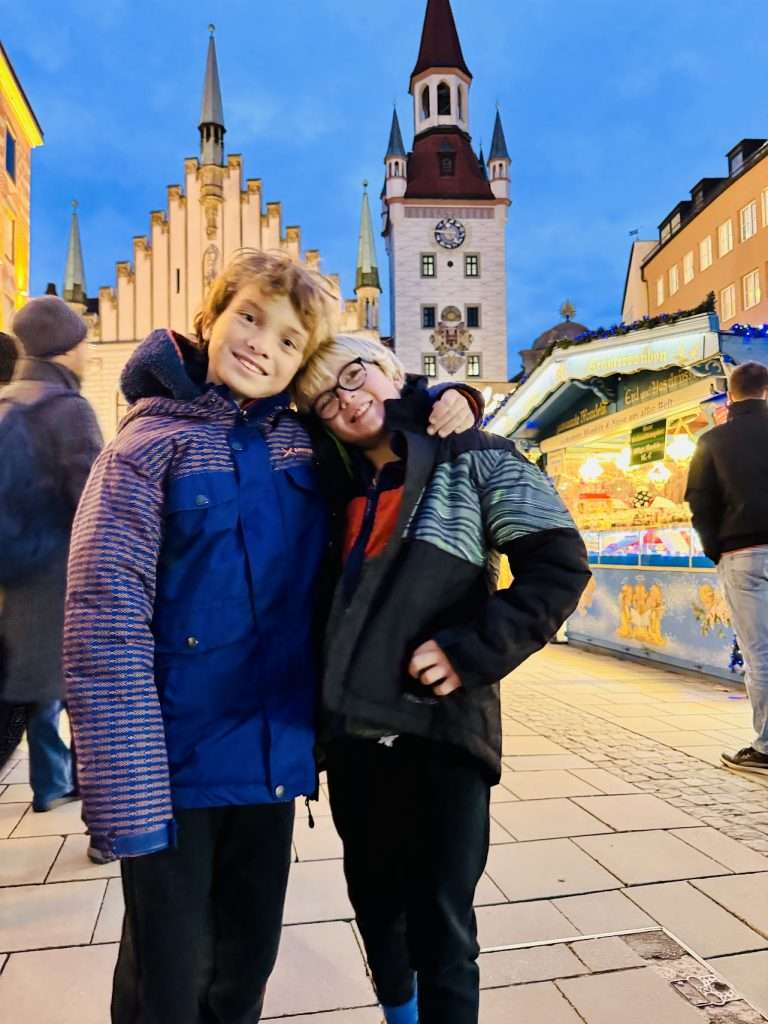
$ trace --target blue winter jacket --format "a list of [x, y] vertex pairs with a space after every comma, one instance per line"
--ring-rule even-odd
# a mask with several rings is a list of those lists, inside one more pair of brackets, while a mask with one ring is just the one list
[[178, 335], [159, 330], [141, 344], [125, 369], [123, 387], [132, 406], [117, 436], [96, 461], [75, 519], [70, 559], [65, 636], [65, 677], [78, 757], [85, 818], [96, 846], [119, 857], [159, 851], [173, 842], [173, 809], [287, 801], [315, 790], [314, 721], [317, 683], [312, 631], [316, 579], [327, 541], [327, 506], [319, 489], [311, 440], [285, 395], [255, 402], [242, 411], [224, 389], [205, 385], [205, 357]]

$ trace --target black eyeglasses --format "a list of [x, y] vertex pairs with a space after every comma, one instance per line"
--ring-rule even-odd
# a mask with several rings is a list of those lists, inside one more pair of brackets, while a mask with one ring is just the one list
[[341, 407], [337, 389], [351, 392], [359, 389], [365, 384], [367, 377], [365, 361], [360, 357], [343, 366], [338, 375], [336, 385], [331, 389], [320, 394], [312, 405], [312, 411], [323, 420], [331, 420], [337, 415]]

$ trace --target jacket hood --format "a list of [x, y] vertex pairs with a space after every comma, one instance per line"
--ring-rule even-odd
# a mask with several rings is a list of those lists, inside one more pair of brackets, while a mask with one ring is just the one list
[[182, 401], [191, 401], [204, 393], [208, 364], [207, 353], [181, 335], [167, 329], [161, 329], [153, 332], [139, 345], [126, 364], [120, 378], [121, 388], [130, 405], [144, 398], [169, 398]]

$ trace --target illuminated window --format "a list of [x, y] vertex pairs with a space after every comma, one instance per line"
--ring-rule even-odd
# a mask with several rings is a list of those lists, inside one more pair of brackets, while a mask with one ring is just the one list
[[433, 354], [424, 354], [422, 357], [422, 371], [425, 376], [432, 378], [437, 377], [437, 357]]
[[6, 170], [10, 178], [15, 182], [16, 178], [16, 141], [10, 130], [6, 129], [5, 164]]
[[762, 203], [762, 227], [768, 227], [768, 187], [762, 191], [761, 197]]
[[422, 328], [434, 328], [436, 324], [436, 306], [422, 306], [422, 322], [421, 324]]
[[432, 278], [436, 277], [436, 262], [434, 254], [421, 254], [421, 276], [427, 278]]
[[686, 284], [693, 280], [694, 274], [694, 255], [693, 251], [689, 251], [683, 258], [683, 283]]
[[712, 246], [712, 236], [708, 236], [699, 243], [699, 269], [702, 271], [710, 267], [713, 261]]
[[752, 201], [740, 210], [740, 240], [743, 242], [755, 235], [757, 231], [757, 205], [756, 201]]
[[669, 291], [670, 295], [674, 295], [679, 289], [679, 269], [676, 263], [675, 265], [670, 268], [669, 273]]
[[720, 292], [720, 320], [723, 322], [733, 319], [736, 313], [736, 292], [735, 285], [731, 284]]
[[760, 279], [758, 270], [754, 270], [742, 278], [742, 288], [743, 308], [746, 310], [758, 304], [761, 300]]
[[465, 255], [465, 276], [475, 278], [480, 276], [480, 271], [479, 256], [474, 254]]
[[656, 302], [657, 306], [663, 305], [665, 297], [664, 280], [663, 276], [657, 279], [656, 288]]
[[468, 354], [467, 359], [467, 377], [481, 377], [481, 358], [479, 354]]
[[729, 219], [718, 227], [718, 255], [722, 257], [730, 252], [733, 248], [733, 238], [732, 221]]

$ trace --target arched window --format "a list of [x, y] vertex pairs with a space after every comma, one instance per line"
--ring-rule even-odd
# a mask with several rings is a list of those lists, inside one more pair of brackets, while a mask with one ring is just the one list
[[463, 107], [464, 109], [464, 93], [463, 86], [459, 84], [457, 92], [458, 120], [464, 120]]
[[395, 164], [395, 176], [400, 176], [400, 164], [398, 160]]
[[422, 118], [426, 119], [430, 117], [430, 97], [428, 85], [425, 85], [421, 94], [421, 102]]
[[451, 112], [451, 103], [450, 88], [447, 83], [441, 82], [437, 88], [437, 112], [439, 116], [450, 116]]

